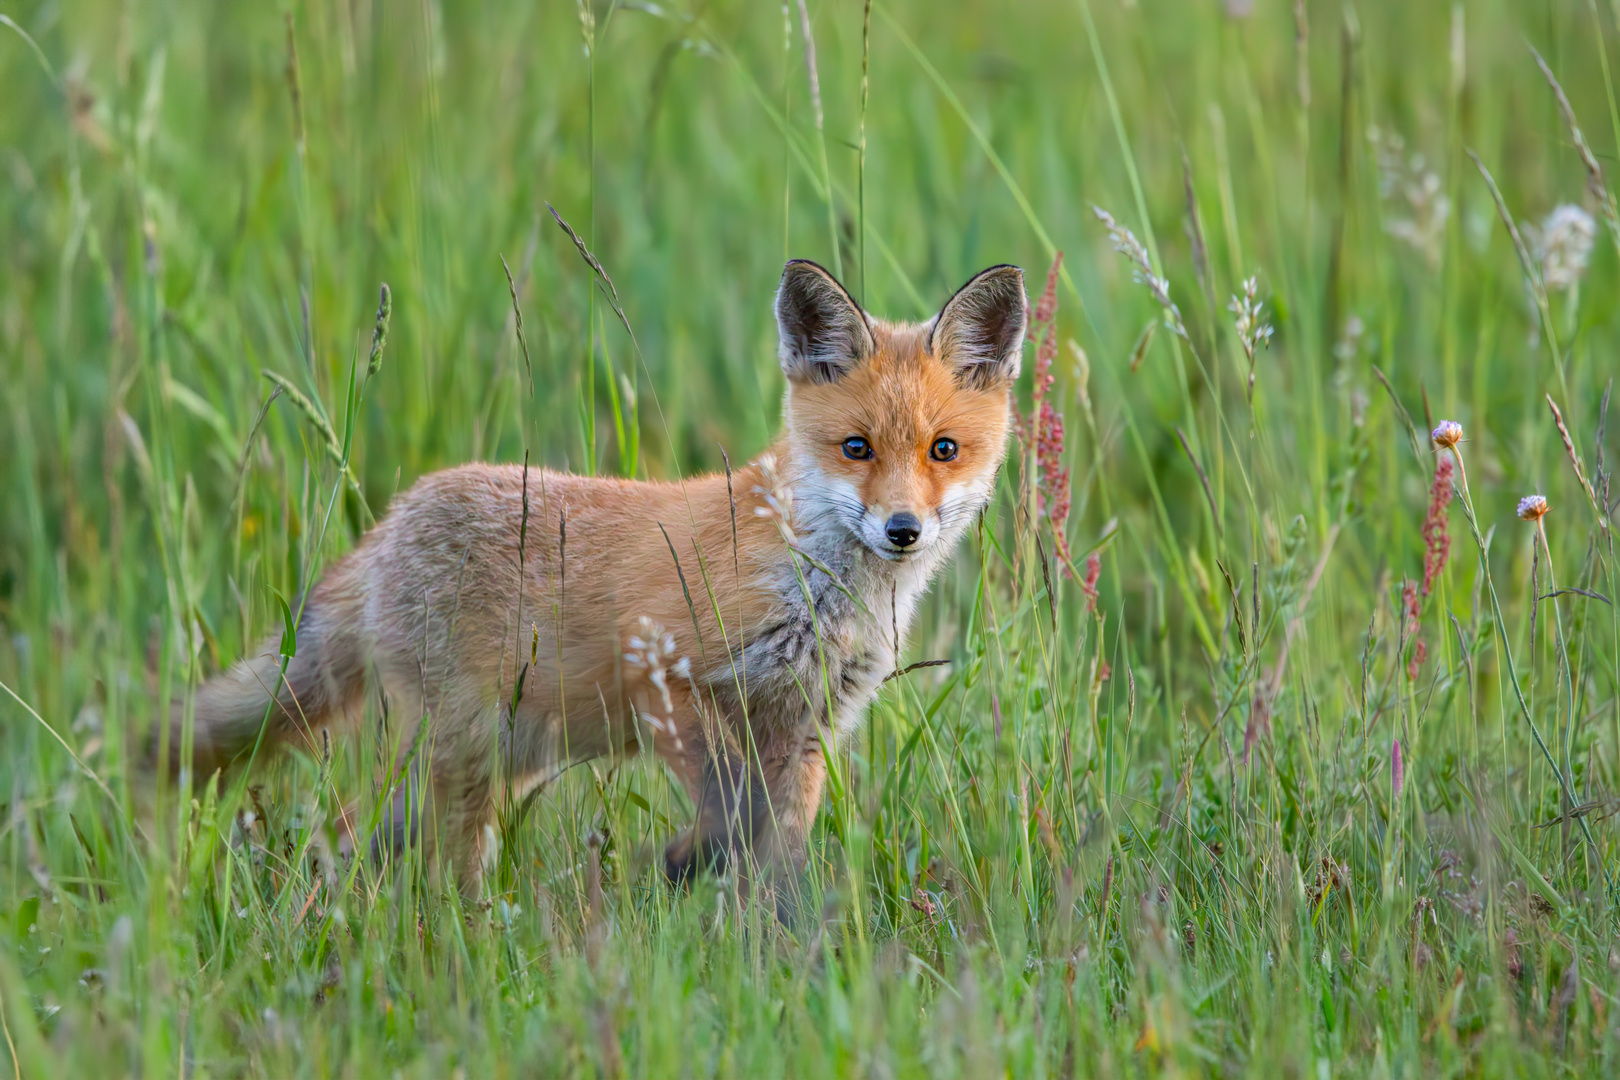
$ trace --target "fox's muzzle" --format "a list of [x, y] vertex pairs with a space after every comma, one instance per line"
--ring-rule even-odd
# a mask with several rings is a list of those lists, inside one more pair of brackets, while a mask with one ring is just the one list
[[899, 512], [890, 517], [885, 527], [885, 534], [888, 540], [898, 548], [907, 548], [916, 542], [922, 531], [922, 524], [917, 516], [909, 512]]

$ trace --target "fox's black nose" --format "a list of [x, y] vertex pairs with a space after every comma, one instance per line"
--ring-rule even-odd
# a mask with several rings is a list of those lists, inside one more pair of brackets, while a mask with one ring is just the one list
[[888, 520], [885, 531], [888, 539], [896, 546], [902, 548], [908, 547], [915, 543], [919, 536], [922, 528], [920, 520], [912, 513], [902, 512], [894, 515]]

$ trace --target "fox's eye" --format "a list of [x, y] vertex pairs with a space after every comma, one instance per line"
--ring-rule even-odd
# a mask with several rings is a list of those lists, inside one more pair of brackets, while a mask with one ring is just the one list
[[853, 436], [844, 440], [842, 447], [846, 457], [855, 460], [869, 460], [873, 455], [872, 447], [865, 438]]
[[939, 438], [933, 444], [929, 453], [932, 459], [939, 462], [947, 462], [956, 458], [958, 451], [958, 445], [954, 440], [947, 438]]

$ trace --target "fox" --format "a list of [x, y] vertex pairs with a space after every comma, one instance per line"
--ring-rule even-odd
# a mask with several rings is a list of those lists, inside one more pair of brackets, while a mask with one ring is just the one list
[[806, 259], [786, 263], [773, 303], [785, 389], [780, 437], [747, 466], [672, 482], [588, 477], [512, 464], [467, 464], [421, 477], [309, 591], [288, 660], [277, 635], [196, 691], [187, 725], [181, 702], [170, 713], [168, 767], [202, 778], [265, 748], [318, 745], [318, 734], [351, 735], [360, 725], [368, 688], [380, 693], [387, 714], [418, 722], [431, 751], [393, 764], [412, 776], [382, 813], [374, 849], [419, 841], [469, 898], [478, 895], [495, 846], [496, 817], [575, 762], [652, 750], [691, 797], [694, 820], [664, 847], [662, 872], [673, 883], [747, 864], [773, 874], [802, 869], [827, 774], [827, 758], [856, 730], [881, 683], [896, 670], [921, 597], [991, 497], [1006, 451], [1028, 315], [1022, 270], [997, 264], [970, 278], [926, 323], [890, 322], [870, 317], [828, 270]]

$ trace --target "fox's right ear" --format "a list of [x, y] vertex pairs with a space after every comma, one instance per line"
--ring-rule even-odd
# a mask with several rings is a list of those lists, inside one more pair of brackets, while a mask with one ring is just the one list
[[791, 381], [828, 383], [836, 381], [870, 356], [876, 347], [866, 316], [841, 285], [825, 269], [807, 259], [787, 262], [774, 303], [780, 338], [779, 353], [783, 371]]

